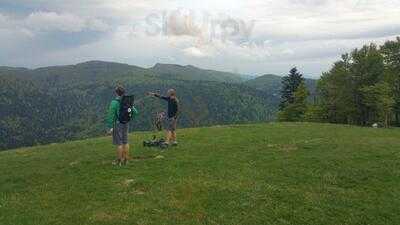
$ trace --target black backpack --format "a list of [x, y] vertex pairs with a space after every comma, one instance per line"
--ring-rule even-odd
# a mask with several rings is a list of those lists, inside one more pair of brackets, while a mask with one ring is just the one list
[[120, 123], [125, 124], [129, 123], [131, 120], [133, 115], [133, 111], [134, 97], [133, 95], [131, 96], [122, 96], [121, 100], [120, 101], [120, 106], [118, 119]]

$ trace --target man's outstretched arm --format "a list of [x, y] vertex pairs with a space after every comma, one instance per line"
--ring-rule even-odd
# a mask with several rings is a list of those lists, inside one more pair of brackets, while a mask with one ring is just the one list
[[157, 93], [149, 92], [148, 94], [155, 97], [165, 100], [169, 100], [169, 97], [163, 96]]

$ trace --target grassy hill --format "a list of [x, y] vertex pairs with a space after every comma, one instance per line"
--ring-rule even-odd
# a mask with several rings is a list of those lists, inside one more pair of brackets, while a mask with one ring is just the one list
[[264, 124], [225, 126], [179, 130], [180, 146], [163, 152], [153, 149], [144, 149], [140, 144], [142, 140], [150, 137], [150, 133], [132, 133], [134, 160], [126, 167], [113, 167], [110, 162], [115, 155], [109, 137], [2, 152], [0, 154], [0, 220], [2, 225], [51, 224], [108, 224], [112, 225], [125, 224], [287, 224], [327, 225], [348, 224], [399, 224], [400, 186], [400, 129], [375, 129], [324, 124], [271, 123]]

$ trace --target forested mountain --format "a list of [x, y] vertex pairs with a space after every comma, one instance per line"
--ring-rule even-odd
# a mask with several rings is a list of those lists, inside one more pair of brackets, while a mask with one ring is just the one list
[[271, 74], [265, 74], [267, 75], [260, 76], [250, 80], [246, 81], [245, 84], [251, 87], [255, 88], [259, 90], [267, 91], [271, 93], [279, 95], [279, 93], [281, 89], [281, 85], [282, 77], [280, 76], [275, 75]]
[[[33, 69], [2, 67], [0, 73], [0, 149], [6, 149], [24, 146], [85, 138], [104, 134], [105, 129], [104, 118], [109, 102], [114, 96], [113, 91], [117, 83], [124, 85], [130, 94], [134, 94], [139, 99], [144, 98], [144, 93], [148, 91], [158, 91], [162, 93], [169, 88], [177, 88], [182, 113], [179, 121], [180, 127], [187, 127], [255, 121], [267, 121], [275, 118], [279, 98], [239, 83], [237, 78], [227, 79], [231, 74], [222, 72], [213, 72], [189, 66], [184, 67], [177, 71], [166, 69], [170, 74], [158, 72], [164, 65], [159, 65], [149, 69], [142, 68], [125, 64], [92, 61], [75, 65], [50, 67]], [[132, 130], [151, 130], [153, 115], [165, 109], [165, 104], [157, 99], [145, 98], [138, 106], [140, 114], [132, 124]], [[223, 82], [207, 81], [207, 79], [222, 79]]]
[[158, 63], [153, 67], [150, 70], [157, 74], [162, 76], [164, 78], [174, 79], [181, 80], [190, 80], [207, 81], [211, 81], [231, 83], [239, 83], [245, 81], [245, 76], [240, 76], [242, 75], [226, 72], [217, 71], [211, 70], [206, 70], [202, 69], [189, 65], [185, 66], [170, 64], [162, 64]]
[[[256, 89], [267, 93], [276, 96], [280, 96], [282, 87], [282, 77], [280, 76], [275, 75], [271, 74], [268, 74], [246, 81], [245, 84]], [[317, 80], [313, 79], [306, 78], [305, 81], [307, 88], [310, 92], [310, 97], [314, 97], [316, 92]]]
[[46, 85], [51, 87], [55, 87], [67, 85], [67, 86], [80, 84], [88, 82], [98, 81], [106, 81], [116, 79], [129, 73], [140, 76], [147, 75], [155, 75], [151, 70], [126, 64], [97, 61], [91, 61], [74, 65], [45, 67], [31, 70], [23, 68], [17, 68], [13, 69], [9, 68], [4, 70], [0, 68], [0, 76], [10, 77], [9, 76], [30, 80], [41, 85], [41, 86]]

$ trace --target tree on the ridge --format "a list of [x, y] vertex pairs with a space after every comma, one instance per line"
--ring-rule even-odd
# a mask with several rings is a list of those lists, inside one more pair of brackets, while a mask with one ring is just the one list
[[394, 100], [395, 102], [393, 108], [396, 123], [399, 127], [400, 123], [400, 37], [396, 37], [398, 38], [394, 41], [387, 41], [381, 48], [381, 53], [383, 57], [386, 69], [386, 73], [388, 77], [393, 93]]
[[326, 114], [327, 120], [326, 122], [337, 123], [341, 123], [354, 124], [357, 118], [357, 108], [354, 97], [356, 90], [353, 84], [352, 77], [350, 73], [351, 63], [350, 54], [343, 54], [341, 60], [335, 63], [330, 71], [323, 74], [321, 78], [318, 83], [319, 101], [320, 106]]
[[280, 111], [278, 115], [278, 119], [281, 121], [302, 121], [304, 118], [305, 114], [307, 110], [307, 99], [309, 95], [309, 91], [307, 89], [304, 81], [302, 81], [297, 88], [293, 94], [293, 102], [286, 105], [284, 109]]
[[376, 113], [375, 109], [367, 105], [365, 101], [364, 102], [364, 97], [361, 91], [362, 88], [374, 85], [384, 79], [384, 67], [383, 58], [378, 48], [375, 44], [366, 45], [360, 49], [356, 49], [352, 52], [351, 57], [352, 61], [350, 69], [351, 78], [353, 89], [355, 90], [353, 94], [356, 106], [357, 111], [356, 120], [357, 124], [362, 125], [367, 125], [373, 122], [371, 117]]
[[297, 89], [304, 80], [304, 79], [301, 73], [300, 74], [295, 66], [294, 68], [292, 68], [287, 76], [283, 77], [282, 81], [281, 100], [280, 106], [280, 110], [282, 110], [288, 105], [293, 103], [294, 101], [294, 94]]
[[366, 105], [375, 110], [377, 115], [375, 116], [378, 121], [382, 121], [385, 127], [389, 127], [390, 125], [393, 109], [395, 102], [393, 95], [392, 90], [390, 86], [387, 82], [381, 82], [374, 85], [367, 87], [362, 88], [361, 91], [364, 97]]
[[335, 63], [333, 67], [328, 73], [324, 73], [319, 83], [320, 93], [320, 103], [325, 111], [327, 116], [327, 122], [352, 124], [361, 125], [367, 125], [376, 122], [379, 109], [375, 103], [371, 104], [369, 88], [381, 82], [385, 82], [385, 70], [384, 59], [378, 47], [374, 44], [364, 46], [360, 49], [355, 49], [349, 54], [342, 55], [342, 60]]

